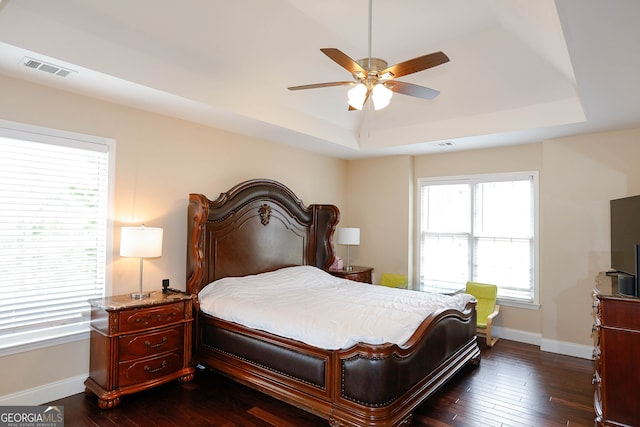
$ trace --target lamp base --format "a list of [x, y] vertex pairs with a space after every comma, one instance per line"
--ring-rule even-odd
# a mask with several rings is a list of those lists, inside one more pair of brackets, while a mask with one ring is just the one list
[[148, 298], [150, 297], [150, 293], [148, 292], [144, 293], [131, 293], [131, 299], [141, 299]]
[[345, 271], [349, 272], [353, 270], [353, 267], [351, 266], [345, 266], [344, 268], [344, 272]]

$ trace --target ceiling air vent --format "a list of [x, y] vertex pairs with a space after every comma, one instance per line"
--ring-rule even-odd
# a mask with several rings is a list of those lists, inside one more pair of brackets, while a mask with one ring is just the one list
[[33, 59], [34, 58], [24, 57], [23, 62], [24, 66], [51, 74], [54, 74], [62, 77], [66, 77], [74, 71], [66, 68], [41, 61]]
[[434, 147], [445, 148], [453, 147], [454, 145], [455, 144], [451, 141], [439, 141], [441, 142], [436, 142], [432, 144]]

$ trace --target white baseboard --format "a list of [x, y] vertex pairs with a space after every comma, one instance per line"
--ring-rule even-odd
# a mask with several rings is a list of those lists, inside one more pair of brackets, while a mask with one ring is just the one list
[[10, 395], [0, 396], [0, 406], [23, 406], [40, 405], [78, 393], [84, 392], [84, 382], [88, 376], [88, 373], [84, 375], [73, 377], [14, 393]]
[[541, 334], [533, 333], [519, 330], [500, 327], [492, 327], [492, 334], [501, 338], [518, 342], [540, 346], [542, 338], [541, 339]]
[[593, 357], [594, 345], [589, 346], [572, 343], [553, 340], [542, 339], [541, 350], [585, 359], [592, 359]]
[[593, 351], [593, 346], [582, 345], [568, 342], [553, 340], [542, 338], [541, 334], [534, 333], [506, 328], [494, 327], [494, 335], [509, 340], [535, 345], [539, 346], [542, 351], [549, 352], [586, 359], [592, 359]]

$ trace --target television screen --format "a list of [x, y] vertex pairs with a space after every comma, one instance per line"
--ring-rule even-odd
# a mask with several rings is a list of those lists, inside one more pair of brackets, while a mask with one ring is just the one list
[[611, 269], [633, 275], [636, 275], [636, 245], [640, 244], [640, 196], [610, 200], [611, 231]]

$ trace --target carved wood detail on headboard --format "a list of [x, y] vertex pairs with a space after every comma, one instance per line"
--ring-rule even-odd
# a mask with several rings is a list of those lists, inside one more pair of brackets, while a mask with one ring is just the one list
[[292, 191], [282, 184], [272, 180], [256, 179], [239, 184], [212, 201], [201, 194], [190, 194], [188, 211], [187, 272], [187, 291], [195, 293], [212, 281], [222, 277], [254, 274], [291, 265], [313, 265], [327, 270], [334, 259], [333, 235], [340, 216], [338, 208], [333, 205], [313, 204], [307, 207], [302, 202]]

